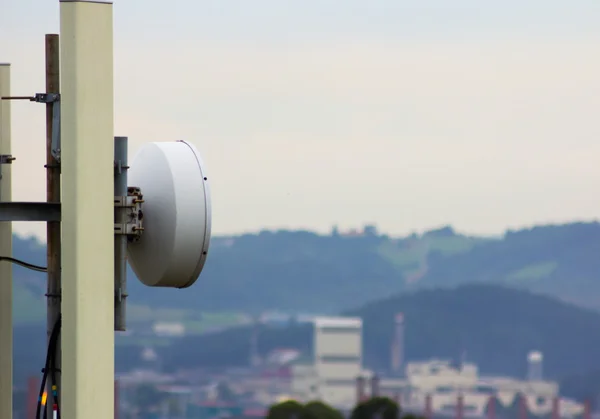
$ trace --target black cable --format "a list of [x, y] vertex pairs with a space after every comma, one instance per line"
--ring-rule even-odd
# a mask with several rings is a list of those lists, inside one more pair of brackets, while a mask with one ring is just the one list
[[[42, 379], [40, 385], [40, 389], [38, 397], [38, 401], [36, 411], [36, 419], [40, 419], [40, 412], [42, 405], [43, 395], [45, 390], [48, 373], [50, 366], [50, 359], [52, 344], [55, 338], [57, 326], [58, 322], [56, 323], [52, 331], [48, 346], [44, 369], [42, 369], [43, 374]], [[47, 397], [46, 402], [47, 404]]]
[[58, 371], [56, 365], [58, 354], [58, 345], [60, 333], [60, 328], [61, 318], [60, 316], [56, 323], [59, 323], [59, 330], [57, 334], [57, 337], [54, 343], [53, 354], [51, 361], [51, 377], [53, 385], [52, 392], [55, 406], [56, 404], [57, 419], [61, 418], [58, 393], [56, 372]]
[[40, 272], [47, 272], [47, 268], [45, 267], [32, 264], [26, 262], [21, 260], [10, 257], [4, 256], [0, 256], [0, 261], [5, 261], [16, 264], [29, 269]]
[[[60, 317], [55, 324], [52, 330], [48, 345], [46, 358], [45, 365], [42, 371], [43, 375], [41, 383], [40, 388], [36, 413], [36, 419], [40, 419], [40, 411], [42, 407], [42, 403], [43, 395], [45, 390], [49, 372], [51, 367], [52, 353], [55, 346], [55, 342], [57, 341], [60, 321]], [[44, 407], [44, 418], [48, 417], [47, 416], [47, 409], [48, 408]], [[45, 406], [50, 398], [50, 395], [47, 394]]]
[[[56, 364], [57, 344], [61, 326], [61, 317], [59, 317], [56, 322], [53, 328], [49, 339], [47, 353], [42, 377], [36, 411], [36, 419], [41, 419], [41, 412], [43, 395], [45, 390], [48, 377], [51, 373], [51, 379], [54, 384], [56, 384], [55, 365]], [[60, 412], [58, 409], [58, 395], [52, 390], [52, 395], [47, 393], [46, 402], [46, 406], [52, 397], [55, 401], [57, 405], [57, 414], [60, 418]], [[44, 411], [43, 418], [47, 419], [47, 407], [44, 406]]]
[[[38, 399], [37, 406], [35, 414], [35, 419], [40, 419], [40, 413], [42, 406], [42, 401], [44, 397], [44, 391], [46, 388], [46, 382], [48, 378], [48, 373], [50, 366], [50, 355], [52, 348], [52, 344], [54, 340], [56, 333], [56, 325], [55, 325], [50, 336], [50, 339], [48, 343], [48, 348], [46, 354], [46, 361], [42, 370], [42, 380], [40, 384], [40, 391], [38, 395]], [[48, 397], [46, 396], [46, 405], [48, 402]]]
[[[54, 386], [57, 384], [56, 373], [57, 343], [61, 324], [61, 319], [59, 316], [52, 330], [48, 345], [46, 359], [41, 383], [36, 412], [36, 419], [40, 419], [42, 405], [42, 401], [49, 373]], [[32, 264], [15, 258], [4, 256], [0, 256], [0, 262], [5, 261], [19, 265], [28, 269], [40, 272], [47, 272], [47, 268], [42, 266]], [[52, 399], [57, 408], [57, 417], [60, 418], [60, 411], [57, 392], [53, 387], [51, 395], [47, 393], [46, 402], [46, 406]], [[44, 413], [43, 418], [46, 419], [48, 408], [44, 406]]]
[[[56, 378], [56, 357], [61, 325], [61, 318], [59, 317], [56, 322], [51, 334], [51, 338], [49, 340], [49, 347], [47, 363], [48, 367], [44, 372], [47, 380], [49, 374], [52, 381], [51, 393], [47, 393], [46, 401], [46, 405], [44, 409], [43, 419], [47, 419], [49, 409], [48, 405], [52, 406], [56, 403], [57, 418], [60, 418], [60, 414], [58, 404], [58, 396], [56, 386], [57, 381]], [[52, 398], [55, 402], [51, 405], [50, 405]]]

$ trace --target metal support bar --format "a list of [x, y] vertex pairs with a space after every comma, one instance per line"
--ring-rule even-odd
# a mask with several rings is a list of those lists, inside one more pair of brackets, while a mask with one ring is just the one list
[[60, 101], [58, 100], [52, 103], [52, 123], [51, 146], [51, 154], [54, 159], [58, 162], [60, 162], [61, 145], [60, 144]]
[[[60, 94], [56, 92], [50, 92], [46, 93], [37, 93], [32, 101], [47, 104], [52, 104], [51, 109], [48, 113], [47, 125], [51, 125], [49, 135], [51, 137], [50, 150], [51, 155], [58, 163], [60, 160]], [[50, 85], [59, 84], [54, 79], [58, 77], [58, 57], [51, 57], [47, 56], [47, 89]], [[54, 42], [58, 43], [58, 35], [48, 35], [47, 42], [51, 43]], [[47, 50], [47, 54], [54, 54], [54, 44]], [[56, 47], [56, 53], [58, 53], [58, 47]], [[53, 62], [56, 61], [56, 66]], [[58, 85], [55, 89], [58, 90]]]
[[[45, 60], [46, 94], [36, 94], [36, 101], [46, 104], [46, 202], [60, 204], [61, 198], [60, 161], [60, 93], [60, 51], [59, 34], [45, 34]], [[48, 345], [53, 330], [61, 315], [61, 297], [62, 293], [61, 268], [61, 222], [51, 221], [46, 224], [47, 234], [47, 339]], [[61, 338], [57, 339], [55, 356], [54, 371], [49, 376], [47, 384], [47, 395], [51, 395], [55, 392], [58, 401], [48, 396], [49, 401], [46, 406], [48, 417], [53, 414], [53, 403], [60, 403], [61, 395], [61, 377], [62, 357]]]
[[[28, 100], [32, 102], [47, 104], [52, 104], [52, 109], [51, 152], [52, 157], [59, 162], [61, 149], [60, 143], [60, 94], [56, 92], [50, 92], [46, 93], [37, 93], [33, 96], [4, 96], [0, 97], [1, 100]], [[59, 71], [56, 71], [52, 76], [57, 76]], [[58, 35], [48, 35], [51, 36], [55, 36], [58, 40]], [[58, 63], [58, 58], [56, 58], [56, 62]]]
[[[115, 206], [114, 210], [115, 224], [115, 231], [117, 225], [126, 225], [128, 220], [128, 208], [127, 204], [129, 204], [127, 183], [128, 157], [128, 137], [114, 137], [114, 184]], [[114, 239], [114, 278], [115, 292], [114, 315], [114, 331], [126, 331], [126, 308], [127, 286], [126, 265], [127, 235], [115, 234]]]
[[42, 222], [61, 221], [61, 203], [33, 202], [0, 202], [0, 222], [29, 221]]
[[35, 101], [35, 97], [33, 96], [3, 96], [1, 97], [0, 98], [2, 100], [24, 100]]

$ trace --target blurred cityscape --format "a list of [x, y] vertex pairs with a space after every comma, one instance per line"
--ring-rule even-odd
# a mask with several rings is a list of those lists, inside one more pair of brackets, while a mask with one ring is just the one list
[[[363, 366], [363, 324], [359, 317], [302, 317], [296, 320], [313, 324], [314, 334], [313, 347], [311, 353], [303, 353], [295, 349], [280, 348], [261, 356], [258, 351], [259, 327], [251, 336], [251, 354], [246, 367], [189, 369], [167, 373], [163, 371], [160, 358], [152, 347], [145, 348], [139, 356], [145, 361], [143, 367], [117, 375], [115, 383], [116, 417], [120, 419], [177, 419], [235, 417], [264, 417], [272, 404], [291, 399], [304, 403], [319, 399], [348, 415], [357, 403], [370, 397], [385, 396], [395, 400], [406, 411], [427, 417], [480, 418], [574, 418], [589, 419], [593, 416], [589, 402], [581, 403], [561, 396], [558, 383], [544, 378], [543, 371], [544, 355], [534, 349], [527, 355], [528, 377], [481, 376], [476, 364], [468, 362], [465, 356], [458, 360], [429, 359], [405, 361], [404, 340], [405, 317], [401, 312], [394, 317], [394, 336], [390, 350], [389, 368], [377, 372]], [[39, 378], [29, 379], [27, 388], [17, 389], [15, 395], [16, 419], [34, 418], [39, 389]], [[182, 324], [161, 322], [154, 325], [153, 333], [158, 336], [177, 336], [186, 332]], [[258, 323], [284, 324], [290, 319], [282, 315], [265, 315], [254, 320]]]

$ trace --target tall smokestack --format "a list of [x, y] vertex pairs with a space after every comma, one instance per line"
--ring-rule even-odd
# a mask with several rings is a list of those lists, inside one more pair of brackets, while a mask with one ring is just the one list
[[528, 380], [531, 381], [541, 381], [543, 378], [543, 356], [542, 352], [536, 351], [531, 351], [527, 356], [527, 360], [528, 366], [527, 370]]
[[491, 395], [488, 401], [487, 410], [487, 418], [490, 419], [496, 419], [496, 397], [493, 395]]
[[425, 419], [432, 419], [433, 413], [433, 406], [432, 395], [428, 393], [425, 397], [425, 404], [424, 415]]
[[591, 405], [590, 400], [586, 400], [584, 403], [584, 410], [583, 419], [591, 419]]
[[403, 374], [404, 353], [404, 318], [403, 313], [397, 313], [394, 320], [394, 330], [391, 348], [391, 369], [394, 375], [398, 376]]
[[459, 393], [458, 398], [457, 396], [456, 413], [456, 419], [464, 419], [464, 397], [462, 393]]
[[380, 394], [379, 382], [380, 382], [379, 378], [376, 374], [372, 376], [371, 381], [371, 397], [378, 397]]
[[560, 410], [560, 399], [557, 395], [553, 398], [552, 405], [552, 411], [551, 418], [554, 419], [560, 419], [561, 415]]
[[356, 389], [357, 393], [356, 398], [356, 402], [357, 404], [365, 400], [365, 389], [366, 381], [364, 377], [360, 376], [356, 378]]
[[524, 394], [520, 394], [519, 397], [519, 419], [527, 419], [528, 417], [528, 406], [526, 397]]

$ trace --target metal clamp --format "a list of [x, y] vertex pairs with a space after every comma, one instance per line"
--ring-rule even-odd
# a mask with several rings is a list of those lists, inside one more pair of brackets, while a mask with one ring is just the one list
[[17, 159], [16, 158], [9, 154], [7, 155], [0, 155], [0, 164], [12, 164], [13, 161]]
[[141, 200], [138, 196], [115, 196], [114, 199], [114, 203], [116, 208], [134, 208], [139, 204], [143, 203], [145, 201]]
[[[5, 164], [12, 164], [12, 162], [17, 158], [15, 158], [11, 155], [0, 155], [0, 165]], [[3, 178], [1, 166], [0, 167], [0, 179], [2, 179]]]
[[40, 103], [51, 103], [58, 102], [60, 99], [60, 94], [56, 93], [36, 93], [34, 97], [30, 100]]
[[52, 156], [60, 163], [61, 147], [61, 142], [60, 135], [61, 137], [60, 124], [60, 94], [56, 93], [37, 93], [32, 100], [39, 103], [52, 103], [53, 108], [52, 111], [52, 127], [51, 150]]
[[27, 100], [34, 102], [48, 104], [52, 103], [52, 127], [51, 150], [52, 156], [60, 163], [61, 146], [60, 135], [60, 93], [37, 93], [33, 96], [6, 96], [0, 97], [1, 100]]
[[128, 187], [128, 196], [114, 196], [114, 204], [115, 208], [126, 209], [127, 213], [127, 223], [114, 223], [114, 231], [115, 235], [127, 235], [130, 242], [138, 242], [144, 230], [143, 223], [143, 218], [142, 205], [144, 201], [140, 188], [136, 187]]

